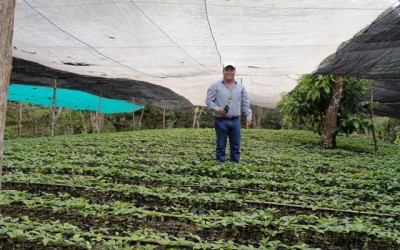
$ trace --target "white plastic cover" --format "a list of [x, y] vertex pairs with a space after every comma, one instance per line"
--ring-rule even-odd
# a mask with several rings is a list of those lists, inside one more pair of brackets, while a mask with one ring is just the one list
[[114, 78], [126, 78], [145, 81], [164, 86], [187, 98], [195, 105], [203, 105], [207, 88], [212, 82], [221, 77], [223, 61], [233, 60], [237, 67], [237, 78], [245, 84], [253, 104], [266, 107], [275, 107], [281, 93], [293, 89], [300, 74], [312, 73], [324, 58], [335, 52], [341, 43], [353, 37], [357, 32], [371, 24], [383, 11], [399, 2], [394, 0], [237, 0], [31, 0], [17, 0], [13, 46], [13, 56], [37, 62], [49, 67], [86, 75]]

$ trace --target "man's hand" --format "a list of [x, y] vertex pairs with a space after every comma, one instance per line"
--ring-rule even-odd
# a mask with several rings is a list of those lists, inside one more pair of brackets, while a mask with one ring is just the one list
[[252, 125], [252, 120], [246, 120], [246, 126], [248, 127]]
[[219, 115], [222, 117], [226, 117], [227, 113], [225, 112], [224, 108], [220, 108], [218, 111]]

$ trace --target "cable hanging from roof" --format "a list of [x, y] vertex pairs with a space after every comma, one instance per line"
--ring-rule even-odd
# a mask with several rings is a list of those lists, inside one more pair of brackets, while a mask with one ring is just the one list
[[209, 68], [201, 63], [190, 54], [184, 49], [176, 42], [156, 23], [136, 4], [135, 5], [134, 1], [130, 0], [130, 1], [145, 17], [156, 27], [173, 43], [181, 50], [187, 55], [191, 58], [197, 63], [201, 66], [205, 68], [214, 72], [217, 72]]
[[223, 64], [222, 61], [222, 57], [218, 48], [218, 46], [214, 36], [213, 31], [211, 26], [209, 17], [208, 12], [207, 1], [205, 0], [204, 1], [205, 12], [206, 16], [208, 25], [210, 30], [211, 36], [214, 42], [215, 46], [215, 48], [219, 56], [220, 62], [222, 67]]

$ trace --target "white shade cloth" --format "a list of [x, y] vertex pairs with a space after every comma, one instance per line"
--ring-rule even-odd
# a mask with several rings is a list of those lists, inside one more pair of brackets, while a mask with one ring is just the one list
[[13, 56], [36, 62], [53, 68], [85, 75], [115, 78], [126, 78], [149, 82], [166, 87], [185, 97], [194, 105], [205, 105], [206, 90], [211, 83], [222, 76], [223, 62], [231, 60], [235, 62], [237, 78], [246, 86], [252, 104], [274, 108], [281, 94], [293, 89], [301, 75], [316, 70], [320, 62], [335, 51], [341, 43], [352, 38], [356, 33], [369, 25], [388, 8], [392, 7], [399, 2], [391, 0], [298, 0], [139, 0], [17, 0], [13, 46]]

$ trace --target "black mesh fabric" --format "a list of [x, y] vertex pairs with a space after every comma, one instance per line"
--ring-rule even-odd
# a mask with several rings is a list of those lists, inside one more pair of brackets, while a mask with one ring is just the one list
[[382, 115], [391, 117], [400, 118], [400, 5], [379, 18], [365, 30], [348, 42], [343, 48], [338, 50], [333, 60], [320, 66], [316, 73], [343, 75], [374, 80], [373, 86], [374, 100], [380, 102], [375, 114]]

